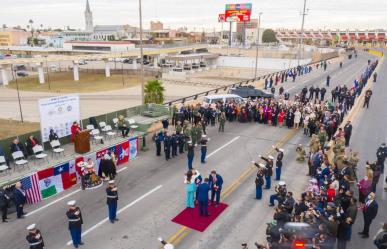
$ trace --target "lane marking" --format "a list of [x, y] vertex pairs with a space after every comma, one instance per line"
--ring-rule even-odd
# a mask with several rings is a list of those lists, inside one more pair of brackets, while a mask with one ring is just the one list
[[83, 189], [78, 189], [66, 195], [62, 196], [62, 197], [51, 202], [33, 211], [29, 212], [25, 215], [27, 217], [32, 215], [40, 211], [57, 203], [61, 201], [66, 198], [67, 198], [81, 191]]
[[[62, 197], [51, 202], [37, 209], [27, 213], [25, 216], [27, 217], [32, 215], [40, 211], [57, 203], [77, 193], [81, 191], [83, 189], [78, 189], [66, 195], [62, 196]], [[117, 171], [117, 173], [121, 172], [129, 168], [125, 166]]]
[[[161, 188], [162, 188], [162, 185], [160, 185], [156, 187], [143, 195], [130, 203], [117, 211], [117, 214], [119, 214], [131, 207], [145, 198], [155, 192]], [[106, 218], [105, 218], [82, 233], [82, 237], [86, 236], [88, 234], [97, 228], [102, 225], [110, 219]], [[72, 244], [72, 240], [71, 240], [66, 243], [67, 246]]]
[[[223, 191], [222, 190], [221, 199], [222, 201], [226, 198], [232, 193], [255, 171], [256, 167], [254, 166], [249, 166], [248, 168], [244, 170], [240, 176], [234, 181]], [[193, 231], [187, 227], [183, 226], [174, 234], [170, 237], [167, 241], [175, 246], [176, 246], [186, 237]], [[294, 136], [299, 131], [294, 129], [294, 130], [289, 131], [280, 141], [275, 144], [275, 147], [279, 147], [282, 146]], [[275, 149], [271, 148], [265, 153], [263, 154], [267, 155], [271, 154], [274, 150]]]
[[238, 136], [236, 137], [222, 146], [217, 149], [206, 156], [206, 160], [207, 159], [221, 150], [226, 147], [240, 138], [240, 136]]

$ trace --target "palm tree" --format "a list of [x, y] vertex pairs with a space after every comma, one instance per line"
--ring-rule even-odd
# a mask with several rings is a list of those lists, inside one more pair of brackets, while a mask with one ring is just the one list
[[151, 103], [162, 104], [164, 101], [164, 93], [165, 89], [162, 85], [162, 82], [158, 80], [149, 80], [146, 84], [144, 88], [145, 99], [145, 103]]

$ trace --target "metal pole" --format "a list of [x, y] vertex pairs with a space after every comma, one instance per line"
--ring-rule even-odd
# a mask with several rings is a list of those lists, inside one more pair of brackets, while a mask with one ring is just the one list
[[50, 79], [49, 74], [49, 70], [47, 56], [46, 56], [45, 60], [46, 58], [46, 63], [47, 77], [48, 84], [49, 90], [51, 90]]
[[141, 90], [142, 104], [145, 104], [144, 89], [144, 74], [143, 55], [143, 36], [142, 17], [142, 4], [141, 6], [142, 0], [139, 0], [139, 10], [140, 28], [140, 57], [141, 55], [140, 64], [141, 62], [140, 68], [141, 66], [140, 74]]
[[232, 22], [230, 22], [229, 37], [229, 43], [228, 44], [230, 48], [232, 44]]
[[[20, 96], [19, 91], [19, 85], [18, 83], [16, 70], [14, 71], [15, 75], [15, 78], [17, 90], [17, 93], [19, 108], [21, 120], [22, 124], [24, 121], [22, 111]], [[13, 72], [12, 68], [11, 69]]]
[[121, 53], [121, 62], [122, 76], [122, 81], [123, 87], [125, 85], [124, 82], [124, 65], [122, 55], [122, 51]]
[[264, 13], [260, 12], [259, 11], [259, 15], [257, 27], [257, 32], [256, 49], [256, 55], [255, 70], [254, 79], [257, 78], [258, 64], [258, 54], [259, 50], [260, 34], [260, 29], [261, 15]]
[[221, 25], [221, 36], [219, 44], [221, 45], [223, 40], [223, 23], [224, 23], [222, 20]]
[[307, 15], [306, 10], [306, 1], [308, 0], [304, 0], [304, 2], [303, 11], [301, 15], [302, 15], [302, 19], [301, 32], [301, 37], [299, 46], [298, 55], [298, 67], [300, 64], [301, 48], [302, 48], [303, 44], [303, 36], [304, 28], [305, 16]]

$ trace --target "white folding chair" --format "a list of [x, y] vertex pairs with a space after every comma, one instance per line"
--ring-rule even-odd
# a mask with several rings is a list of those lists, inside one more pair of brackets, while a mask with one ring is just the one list
[[105, 136], [107, 138], [114, 138], [116, 136], [116, 132], [114, 132], [112, 131], [112, 127], [110, 125], [106, 125], [104, 128]]
[[60, 140], [54, 140], [50, 142], [50, 143], [52, 150], [52, 154], [54, 157], [54, 154], [59, 156], [62, 152], [64, 157], [65, 153], [64, 155], [64, 149], [60, 147], [61, 145], [59, 141]]
[[99, 129], [93, 129], [91, 132], [92, 137], [94, 142], [99, 141], [97, 140], [102, 140], [103, 138], [104, 137], [100, 135], [100, 133]]
[[118, 118], [113, 118], [112, 121], [114, 126], [117, 131], [118, 129]]
[[18, 166], [23, 166], [24, 169], [24, 164], [25, 166], [26, 164], [29, 169], [28, 160], [26, 160], [23, 153], [21, 152], [23, 151], [17, 151], [12, 153], [12, 157], [14, 161], [15, 166], [14, 169], [15, 171], [17, 165]]
[[106, 122], [101, 122], [100, 121], [99, 126], [101, 130], [102, 131], [106, 131], [104, 130], [106, 126]]
[[6, 161], [5, 157], [4, 156], [0, 156], [0, 173], [10, 171], [10, 169], [7, 164]]
[[94, 125], [90, 124], [86, 126], [87, 131], [88, 130], [92, 130], [95, 129]]
[[135, 125], [135, 120], [131, 119], [126, 120], [128, 121], [130, 130], [130, 133], [133, 133], [138, 127], [139, 126]]
[[40, 145], [35, 145], [32, 149], [34, 153], [35, 159], [41, 160], [45, 159], [48, 162], [47, 154], [45, 154], [42, 146]]

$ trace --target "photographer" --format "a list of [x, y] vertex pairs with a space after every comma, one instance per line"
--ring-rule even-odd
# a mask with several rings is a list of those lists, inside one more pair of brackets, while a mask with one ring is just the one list
[[278, 186], [275, 187], [275, 190], [276, 194], [271, 195], [270, 198], [269, 203], [270, 201], [269, 206], [274, 206], [274, 201], [277, 200], [279, 204], [282, 204], [285, 199], [287, 191], [286, 187], [286, 183], [284, 181], [280, 181]]

